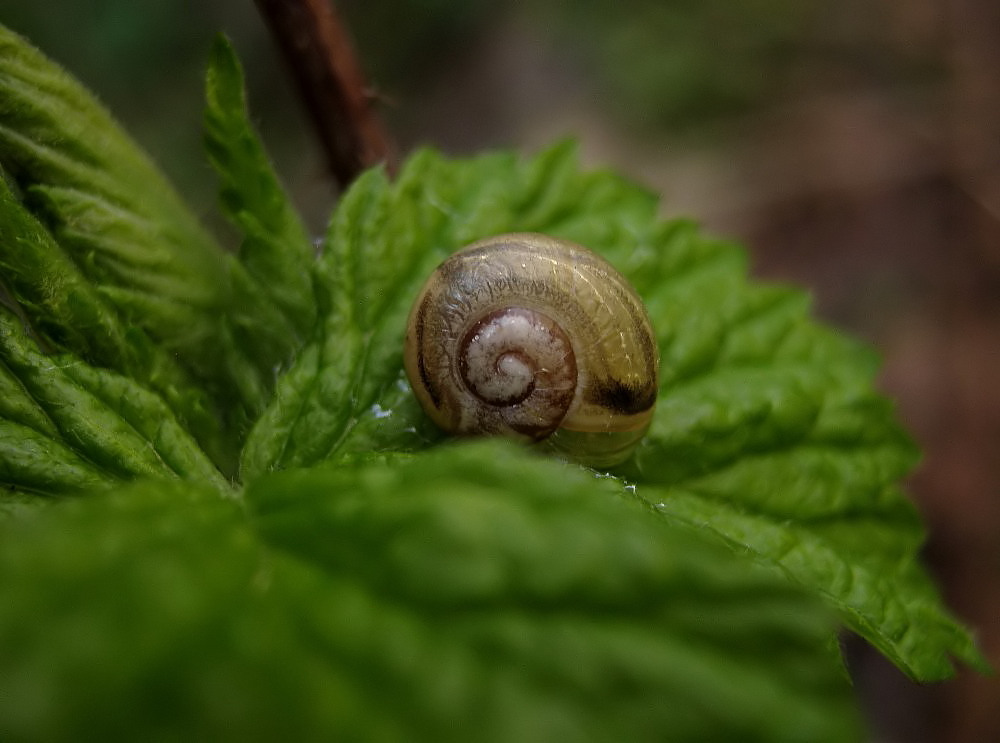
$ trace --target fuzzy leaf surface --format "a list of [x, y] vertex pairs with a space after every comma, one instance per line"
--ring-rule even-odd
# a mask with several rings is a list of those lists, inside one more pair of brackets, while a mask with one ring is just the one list
[[221, 252], [155, 167], [84, 87], [11, 31], [0, 28], [0, 161], [61, 245], [85, 275], [133, 319], [169, 347], [181, 349], [194, 342], [191, 329], [203, 326], [203, 313], [218, 310], [226, 295], [218, 289], [228, 285]]
[[149, 483], [79, 501], [1, 526], [0, 569], [6, 595], [0, 618], [0, 735], [6, 739], [78, 740], [82, 737], [184, 736], [195, 728], [208, 739], [500, 740], [651, 740], [849, 741], [859, 739], [850, 690], [829, 642], [832, 617], [812, 598], [771, 571], [756, 568], [707, 539], [651, 516], [646, 505], [576, 467], [537, 459], [512, 446], [488, 442], [454, 447], [405, 462], [279, 473], [259, 480], [247, 490], [245, 506], [188, 484]]
[[5, 287], [46, 347], [69, 352], [96, 365], [132, 378], [160, 394], [208, 451], [217, 453], [221, 445], [219, 425], [207, 395], [165, 349], [151, 341], [147, 333], [130, 323], [102, 293], [96, 285], [82, 273], [38, 219], [25, 208], [7, 183], [0, 179], [0, 287]]
[[221, 492], [230, 492], [230, 486], [161, 398], [131, 379], [103, 369], [96, 369], [68, 354], [43, 354], [18, 317], [0, 304], [0, 486], [43, 495], [62, 495], [107, 487], [137, 478], [157, 477], [198, 481]]
[[[30, 311], [41, 305], [46, 313], [28, 319], [61, 331], [59, 335], [76, 344], [62, 347], [79, 354], [90, 348], [103, 352], [83, 359], [129, 375], [168, 394], [174, 384], [160, 373], [194, 378], [197, 389], [182, 391], [181, 398], [209, 394], [216, 404], [211, 419], [220, 421], [229, 441], [213, 442], [211, 430], [198, 435], [224, 468], [248, 426], [268, 400], [277, 367], [286, 362], [297, 335], [276, 303], [257, 301], [260, 287], [243, 263], [222, 251], [159, 171], [86, 89], [17, 35], [0, 26], [0, 167], [16, 187], [16, 197], [49, 234], [60, 251], [34, 248], [35, 266], [7, 245], [4, 260], [19, 278], [17, 295], [28, 302]], [[76, 292], [84, 302], [71, 313], [54, 314], [44, 299], [54, 284], [72, 282], [78, 290], [82, 279], [90, 284], [89, 296]], [[101, 334], [116, 321], [130, 332], [138, 329], [131, 349]], [[135, 357], [145, 358], [146, 352], [171, 361], [153, 364], [146, 379], [136, 372]], [[36, 273], [39, 266], [54, 273]], [[181, 373], [168, 367], [179, 363]], [[259, 336], [247, 331], [256, 326]]]
[[316, 318], [316, 302], [312, 282], [312, 268], [315, 252], [298, 215], [284, 190], [248, 117], [242, 69], [233, 49], [226, 39], [220, 35], [213, 44], [206, 78], [205, 145], [210, 160], [220, 179], [220, 202], [223, 212], [239, 229], [242, 240], [238, 256], [248, 275], [244, 292], [244, 305], [271, 304], [279, 310], [281, 322], [263, 328], [255, 314], [237, 314], [235, 318], [245, 345], [268, 358], [287, 360], [311, 331]]

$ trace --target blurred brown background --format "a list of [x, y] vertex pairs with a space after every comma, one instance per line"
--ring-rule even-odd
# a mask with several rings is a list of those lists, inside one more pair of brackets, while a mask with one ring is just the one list
[[[426, 142], [454, 154], [502, 146], [532, 151], [561, 136], [577, 136], [587, 164], [613, 167], [662, 192], [664, 216], [694, 216], [709, 230], [745, 242], [757, 277], [798, 283], [813, 291], [819, 316], [872, 342], [886, 358], [882, 384], [927, 455], [911, 486], [931, 532], [925, 556], [954, 612], [977, 630], [988, 658], [1000, 668], [1000, 4], [993, 0], [656, 0], [538, 0], [529, 5], [462, 0], [352, 2], [340, 2], [401, 150]], [[233, 38], [247, 68], [252, 109], [277, 165], [318, 232], [334, 199], [318, 149], [262, 23], [247, 0], [135, 3], [128, 0], [56, 0], [32, 6], [1, 0], [0, 21], [25, 34], [100, 94], [206, 217], [212, 219], [214, 182], [200, 153], [201, 78], [211, 36], [221, 29]], [[848, 642], [849, 659], [876, 742], [1000, 741], [1000, 681], [962, 670], [955, 681], [931, 686], [914, 685], [859, 642]]]

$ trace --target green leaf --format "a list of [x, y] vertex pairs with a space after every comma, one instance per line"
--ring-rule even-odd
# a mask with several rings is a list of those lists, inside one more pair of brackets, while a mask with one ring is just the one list
[[871, 387], [876, 364], [870, 351], [813, 323], [807, 316], [808, 304], [798, 291], [747, 285], [736, 267], [743, 264], [737, 249], [723, 244], [705, 244], [692, 227], [672, 226], [667, 233], [670, 249], [634, 263], [634, 275], [645, 278], [650, 308], [661, 339], [663, 377], [656, 419], [627, 476], [639, 482], [638, 492], [669, 518], [717, 533], [739, 552], [748, 551], [781, 567], [793, 580], [812, 587], [838, 609], [846, 625], [865, 637], [912, 677], [928, 681], [952, 676], [951, 655], [982, 668], [983, 662], [969, 635], [944, 610], [916, 556], [924, 536], [916, 513], [896, 485], [917, 462], [916, 450], [894, 420], [892, 409]]
[[106, 370], [97, 370], [68, 355], [43, 355], [15, 315], [0, 305], [0, 485], [43, 494], [56, 495], [79, 492], [140, 477], [189, 478], [226, 492], [231, 489], [190, 435], [176, 420], [161, 398], [132, 380]]
[[758, 569], [686, 529], [664, 523], [610, 480], [599, 480], [573, 466], [534, 459], [513, 446], [492, 442], [451, 448], [391, 465], [288, 472], [258, 480], [246, 493], [246, 507], [187, 486], [152, 483], [72, 503], [0, 528], [0, 569], [6, 596], [0, 610], [0, 723], [0, 738], [56, 740], [156, 736], [258, 739], [517, 740], [672, 740], [849, 741], [859, 737], [849, 686], [833, 658], [830, 619], [817, 603], [775, 573]]
[[160, 393], [207, 450], [219, 456], [221, 447], [219, 424], [210, 411], [212, 406], [206, 395], [164, 349], [152, 343], [146, 333], [126, 322], [116, 309], [78, 269], [37, 219], [24, 208], [4, 180], [0, 178], [0, 285], [5, 286], [24, 312], [33, 322], [33, 328], [48, 347], [66, 350], [97, 365], [133, 378]]
[[571, 239], [604, 254], [631, 279], [647, 303], [662, 353], [660, 398], [651, 431], [632, 462], [618, 473], [667, 519], [709, 530], [741, 554], [749, 552], [826, 599], [846, 622], [913, 677], [927, 681], [951, 675], [950, 655], [979, 666], [983, 662], [967, 633], [944, 610], [916, 560], [923, 534], [912, 507], [896, 486], [916, 462], [916, 451], [871, 383], [878, 364], [870, 351], [810, 320], [808, 300], [800, 291], [748, 283], [742, 248], [702, 236], [690, 222], [660, 222], [653, 196], [610, 173], [579, 173], [572, 147], [562, 144], [525, 163], [505, 154], [450, 162], [428, 151], [413, 156], [391, 184], [379, 170], [368, 173], [346, 194], [332, 221], [319, 274], [332, 299], [318, 336], [279, 384], [277, 397], [250, 434], [241, 469], [248, 481], [269, 470], [347, 460], [372, 451], [420, 451], [442, 439], [420, 411], [400, 371], [400, 352], [408, 308], [429, 270], [448, 253], [477, 238], [504, 231], [537, 231]]
[[[398, 378], [401, 366], [401, 331], [408, 308], [405, 298], [412, 296], [421, 275], [442, 255], [443, 240], [436, 233], [447, 225], [443, 213], [419, 204], [420, 178], [442, 163], [429, 154], [415, 158], [391, 188], [383, 171], [373, 170], [363, 175], [346, 194], [332, 220], [319, 273], [319, 283], [329, 297], [330, 309], [321, 321], [317, 338], [305, 348], [288, 374], [280, 381], [275, 400], [258, 422], [244, 449], [241, 472], [247, 482], [268, 469], [308, 465], [328, 458], [341, 446], [355, 420], [376, 403], [377, 396]], [[395, 220], [412, 227], [412, 231], [393, 224]]]
[[244, 449], [242, 471], [245, 480], [275, 468], [304, 466], [367, 450], [417, 450], [440, 438], [416, 407], [400, 375], [403, 328], [414, 296], [434, 265], [462, 245], [488, 235], [511, 230], [545, 231], [572, 234], [582, 226], [613, 241], [616, 227], [603, 226], [600, 217], [581, 216], [576, 198], [591, 197], [628, 218], [634, 210], [633, 199], [651, 210], [656, 204], [649, 195], [629, 186], [623, 199], [618, 191], [609, 195], [603, 184], [577, 178], [573, 147], [566, 143], [528, 164], [507, 153], [449, 162], [430, 150], [412, 156], [391, 184], [381, 170], [368, 171], [346, 193], [331, 222], [319, 268], [320, 285], [330, 293], [329, 310], [321, 322], [319, 337], [305, 349], [288, 375], [281, 380], [275, 401], [259, 420]]
[[8, 518], [23, 518], [27, 515], [36, 511], [45, 502], [30, 493], [22, 491], [2, 489], [0, 493], [0, 520]]
[[281, 353], [289, 355], [312, 329], [317, 314], [311, 278], [314, 251], [303, 225], [284, 191], [248, 118], [242, 70], [234, 51], [226, 39], [220, 35], [213, 45], [206, 79], [205, 144], [212, 164], [220, 178], [220, 202], [225, 215], [239, 227], [243, 239], [240, 249], [240, 259], [254, 283], [257, 302], [271, 301], [280, 309], [289, 326], [283, 336], [273, 340], [286, 346]]
[[0, 29], [0, 161], [20, 186], [32, 206], [83, 274], [109, 295], [126, 315], [171, 349], [186, 351], [204, 334], [204, 315], [223, 306], [228, 280], [220, 251], [153, 165], [84, 88], [8, 29]]
[[[11, 31], [0, 28], [0, 164], [16, 183], [20, 200], [51, 234], [65, 255], [44, 265], [57, 273], [34, 278], [41, 284], [66, 282], [68, 262], [93, 288], [93, 293], [113, 308], [125, 328], [139, 327], [160, 348], [156, 353], [173, 358], [212, 395], [229, 435], [228, 448], [232, 450], [268, 399], [277, 367], [286, 362], [297, 333], [276, 304], [260, 300], [261, 288], [241, 262], [223, 253], [160, 173], [85, 89]], [[108, 342], [98, 336], [107, 321], [90, 297], [79, 311], [89, 322], [76, 329], [93, 347]], [[232, 467], [225, 443], [213, 452], [222, 467]], [[141, 356], [150, 346], [141, 339], [136, 341]], [[17, 270], [27, 276], [31, 267], [24, 263]], [[311, 292], [301, 300], [306, 306], [311, 300]], [[111, 367], [132, 374], [132, 368]], [[15, 253], [9, 264], [22, 261]], [[97, 356], [86, 361], [105, 363]]]

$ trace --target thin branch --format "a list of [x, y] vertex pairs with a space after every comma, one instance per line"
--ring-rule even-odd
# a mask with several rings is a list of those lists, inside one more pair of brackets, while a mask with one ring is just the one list
[[382, 163], [392, 168], [393, 148], [374, 108], [374, 98], [370, 94], [350, 39], [330, 0], [255, 0], [258, 8], [286, 59], [327, 154], [329, 170], [343, 189], [365, 168]]

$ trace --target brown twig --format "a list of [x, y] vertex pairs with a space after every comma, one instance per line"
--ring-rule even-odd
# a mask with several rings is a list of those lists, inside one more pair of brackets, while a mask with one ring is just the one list
[[256, 0], [258, 8], [286, 59], [326, 151], [329, 168], [341, 188], [346, 187], [363, 169], [384, 162], [391, 170], [393, 149], [375, 110], [351, 41], [330, 0]]

